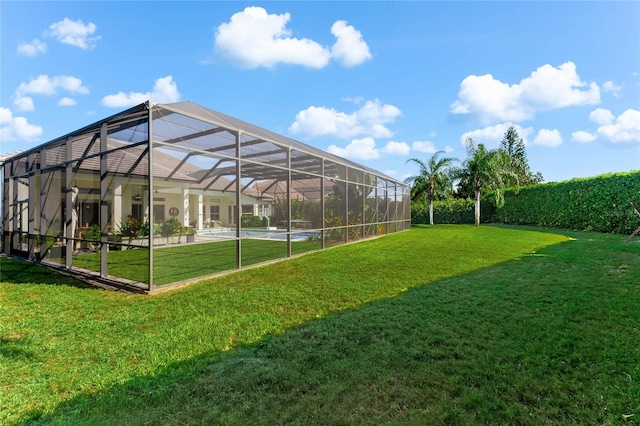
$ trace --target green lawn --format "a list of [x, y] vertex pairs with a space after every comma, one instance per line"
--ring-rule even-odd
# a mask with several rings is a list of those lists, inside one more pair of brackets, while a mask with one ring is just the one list
[[[161, 285], [236, 269], [236, 240], [228, 240], [196, 244], [161, 247], [154, 249], [154, 285]], [[133, 249], [129, 250], [108, 252], [108, 274], [138, 282], [148, 282], [149, 249]], [[242, 267], [277, 259], [286, 258], [287, 254], [286, 241], [251, 239], [242, 239]], [[84, 254], [78, 254], [73, 257], [73, 266], [93, 271], [100, 271], [100, 252]], [[320, 249], [320, 243], [316, 241], [292, 242], [292, 255]]]
[[136, 295], [83, 288], [34, 265], [0, 258], [0, 424], [28, 420], [49, 424], [399, 424], [615, 424], [640, 422], [640, 242], [624, 243], [625, 236], [494, 227], [440, 226], [424, 227], [198, 283], [184, 289], [153, 296]]

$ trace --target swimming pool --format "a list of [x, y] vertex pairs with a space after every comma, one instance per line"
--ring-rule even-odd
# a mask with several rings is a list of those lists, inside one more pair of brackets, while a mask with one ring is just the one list
[[[241, 238], [249, 238], [285, 241], [287, 240], [287, 234], [286, 230], [273, 230], [251, 229], [241, 229]], [[222, 228], [224, 229], [210, 229], [198, 230], [197, 234], [204, 237], [231, 238], [236, 238], [236, 229]], [[303, 231], [299, 232], [291, 232], [291, 241], [295, 242], [306, 241], [313, 239], [320, 238], [320, 232], [316, 231]]]

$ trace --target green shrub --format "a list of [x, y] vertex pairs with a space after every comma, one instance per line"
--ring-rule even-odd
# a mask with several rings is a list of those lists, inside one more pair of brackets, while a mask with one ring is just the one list
[[40, 230], [36, 228], [35, 232], [36, 232], [34, 239], [36, 245], [39, 246], [41, 245], [42, 241], [46, 241], [46, 250], [49, 250], [54, 246], [55, 242], [55, 237], [53, 236], [53, 232], [51, 229], [47, 229], [46, 234], [42, 235]]
[[241, 226], [244, 227], [256, 228], [261, 227], [267, 227], [267, 221], [266, 217], [255, 216], [251, 215], [241, 215]]
[[[434, 201], [434, 223], [447, 224], [465, 224], [474, 223], [474, 200], [470, 199], [449, 199], [440, 201]], [[429, 205], [426, 203], [418, 203], [412, 203], [411, 216], [412, 223], [417, 224], [429, 224]]]
[[[640, 204], [640, 171], [608, 174], [590, 178], [581, 178], [562, 182], [543, 184], [520, 188], [520, 190], [508, 189], [504, 191], [505, 202], [503, 206], [497, 209], [494, 205], [486, 209], [492, 209], [490, 220], [501, 223], [529, 225], [547, 227], [612, 233], [629, 234], [638, 226], [640, 219], [632, 210], [630, 203]], [[485, 204], [490, 204], [487, 197]]]
[[181, 233], [182, 226], [179, 221], [175, 218], [168, 218], [161, 226], [161, 234], [163, 237], [167, 237], [171, 236], [175, 234]]
[[90, 226], [88, 230], [84, 232], [84, 238], [87, 240], [99, 242], [101, 240], [101, 236], [102, 234], [100, 225], [96, 224], [94, 224]]
[[[638, 225], [640, 220], [629, 205], [633, 202], [640, 207], [640, 171], [631, 172], [609, 174], [588, 178], [579, 178], [566, 181], [535, 185], [518, 188], [509, 188], [504, 190], [504, 205], [498, 209], [492, 193], [485, 193], [481, 202], [481, 222], [486, 223], [497, 223], [536, 226], [611, 233], [630, 234]], [[474, 199], [452, 199], [434, 202], [434, 222], [446, 224], [463, 223], [474, 223]], [[419, 201], [412, 203], [411, 216], [413, 224], [429, 224], [429, 205]]]
[[131, 216], [128, 216], [126, 221], [123, 222], [117, 227], [116, 234], [121, 237], [129, 238], [129, 239], [138, 237], [142, 235], [143, 227], [139, 220]]

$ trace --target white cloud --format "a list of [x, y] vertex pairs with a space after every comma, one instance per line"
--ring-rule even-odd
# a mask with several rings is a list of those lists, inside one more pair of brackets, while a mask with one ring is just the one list
[[410, 152], [410, 147], [404, 142], [389, 141], [384, 148], [380, 149], [383, 154], [396, 155], [408, 155]]
[[52, 95], [56, 94], [58, 89], [66, 90], [72, 93], [85, 94], [89, 93], [89, 89], [82, 85], [82, 81], [76, 77], [70, 76], [58, 76], [50, 77], [47, 75], [40, 75], [36, 78], [26, 83], [21, 83], [16, 90], [17, 95], [35, 94], [48, 95]]
[[587, 131], [577, 131], [572, 133], [572, 140], [579, 143], [588, 143], [592, 142], [597, 139], [597, 136]]
[[14, 96], [14, 104], [19, 111], [32, 111], [35, 109], [32, 97], [28, 96], [33, 94], [51, 96], [57, 94], [60, 89], [75, 94], [89, 94], [89, 89], [82, 85], [82, 81], [78, 78], [71, 76], [56, 76], [50, 77], [47, 75], [39, 75], [38, 77], [28, 82], [21, 83], [16, 90]]
[[524, 128], [519, 125], [509, 122], [478, 129], [464, 133], [460, 138], [461, 144], [465, 147], [465, 142], [468, 137], [472, 138], [476, 144], [483, 143], [487, 149], [492, 149], [497, 148], [502, 140], [506, 131], [510, 126], [514, 126], [521, 138], [527, 143], [528, 137], [532, 132], [532, 127]]
[[597, 133], [602, 137], [605, 138], [614, 143], [640, 143], [640, 111], [631, 109], [628, 109], [615, 119], [608, 123], [598, 123], [602, 125], [597, 129]]
[[454, 147], [453, 149], [452, 147], [448, 145], [444, 147], [446, 148], [444, 149], [445, 153], [450, 153], [454, 151]]
[[0, 125], [4, 125], [11, 122], [12, 118], [12, 113], [10, 109], [2, 107], [0, 107]]
[[632, 109], [628, 109], [617, 117], [609, 110], [602, 108], [598, 108], [590, 113], [589, 119], [599, 125], [595, 132], [579, 131], [572, 133], [572, 139], [577, 142], [584, 143], [591, 142], [599, 138], [607, 140], [614, 143], [640, 143], [640, 111]]
[[596, 104], [600, 102], [600, 89], [596, 83], [587, 83], [582, 81], [576, 72], [576, 65], [571, 62], [567, 62], [557, 67], [547, 64], [540, 67], [518, 83], [511, 85], [496, 79], [490, 74], [480, 76], [470, 75], [462, 81], [458, 95], [458, 99], [451, 104], [450, 111], [454, 114], [467, 114], [477, 116], [484, 122], [493, 122], [501, 120], [521, 121], [531, 119], [535, 116], [536, 112], [556, 109], [571, 106]]
[[[542, 110], [547, 110], [554, 109], [576, 105], [586, 105], [595, 104], [600, 102], [600, 91], [598, 85], [593, 82], [589, 84], [582, 81], [576, 72], [576, 65], [572, 62], [567, 62], [556, 68], [548, 64], [540, 67], [527, 78], [521, 81], [520, 86], [522, 90], [522, 98], [529, 101], [538, 108]], [[589, 87], [585, 90], [578, 89], [587, 86]]]
[[621, 89], [622, 91], [622, 86], [620, 86], [616, 85], [613, 81], [608, 81], [603, 84], [602, 88], [604, 92], [611, 92], [614, 97], [618, 98], [621, 96], [620, 93]]
[[415, 151], [425, 153], [430, 153], [432, 154], [438, 151], [433, 143], [429, 141], [416, 141], [412, 143], [412, 149]]
[[371, 55], [369, 51], [369, 47], [363, 39], [361, 33], [352, 26], [348, 25], [346, 21], [336, 21], [331, 28], [331, 32], [337, 39], [331, 49], [331, 53], [334, 58], [345, 66], [350, 67], [358, 65], [367, 60], [371, 59]]
[[14, 104], [16, 107], [18, 111], [34, 111], [35, 109], [34, 103], [32, 98], [28, 96], [19, 96], [17, 95], [14, 99]]
[[5, 142], [20, 141], [35, 142], [43, 133], [42, 127], [29, 124], [25, 117], [14, 117], [10, 109], [6, 108], [0, 107], [0, 139]]
[[364, 41], [360, 32], [343, 21], [336, 21], [331, 28], [331, 32], [336, 38], [335, 44], [330, 48], [310, 39], [292, 37], [292, 31], [286, 27], [292, 17], [289, 13], [277, 14], [269, 14], [264, 8], [253, 6], [236, 13], [226, 22], [219, 25], [215, 34], [214, 51], [220, 56], [226, 58], [242, 67], [249, 68], [265, 67], [270, 69], [280, 63], [303, 66], [318, 69], [327, 66], [332, 58], [345, 66], [355, 66], [371, 58], [368, 46]]
[[615, 116], [608, 109], [598, 108], [590, 113], [589, 118], [591, 121], [595, 122], [600, 125], [607, 125], [613, 123], [615, 119]]
[[560, 132], [556, 129], [540, 129], [537, 134], [533, 140], [533, 143], [537, 145], [541, 145], [549, 147], [556, 147], [562, 144], [563, 141]]
[[353, 139], [348, 145], [343, 148], [337, 146], [333, 144], [329, 146], [327, 150], [328, 152], [342, 157], [360, 160], [370, 160], [379, 158], [380, 154], [376, 147], [375, 140], [369, 136], [361, 139]]
[[332, 108], [312, 106], [298, 113], [294, 122], [288, 129], [292, 134], [304, 134], [311, 137], [326, 135], [332, 135], [346, 139], [361, 136], [368, 136], [376, 138], [389, 138], [394, 134], [386, 125], [395, 121], [396, 117], [401, 115], [401, 110], [391, 104], [382, 104], [377, 99], [373, 101], [368, 101], [358, 110], [352, 113], [339, 112]]
[[223, 23], [218, 27], [215, 38], [214, 47], [218, 53], [229, 58], [240, 65], [247, 68], [272, 67], [281, 62], [289, 64], [301, 65], [312, 68], [322, 68], [329, 62], [331, 54], [329, 50], [312, 40], [304, 38], [300, 39], [290, 37], [291, 31], [285, 28], [290, 19], [290, 13], [285, 13], [281, 15], [269, 14], [263, 7], [247, 7], [241, 12], [234, 14], [228, 23]]
[[73, 99], [68, 97], [63, 97], [58, 101], [58, 105], [61, 106], [71, 106], [76, 105], [77, 102]]
[[101, 101], [104, 106], [117, 108], [126, 107], [137, 105], [150, 100], [161, 103], [170, 103], [179, 101], [181, 95], [178, 90], [177, 85], [173, 80], [172, 76], [170, 75], [155, 80], [154, 86], [151, 92], [133, 92], [125, 93], [121, 91], [115, 94], [105, 96]]
[[22, 42], [18, 44], [17, 52], [22, 55], [31, 57], [35, 57], [41, 53], [46, 53], [46, 44], [35, 37], [31, 42], [27, 43], [28, 42]]
[[94, 36], [97, 26], [91, 22], [85, 25], [82, 20], [73, 21], [68, 18], [64, 18], [63, 20], [50, 25], [49, 30], [46, 34], [55, 38], [62, 43], [78, 47], [85, 50], [93, 49], [100, 38], [100, 36]]

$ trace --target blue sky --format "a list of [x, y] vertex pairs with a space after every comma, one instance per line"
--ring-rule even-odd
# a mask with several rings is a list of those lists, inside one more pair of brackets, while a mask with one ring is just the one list
[[36, 2], [0, 1], [0, 154], [41, 144], [150, 98], [157, 102], [192, 101], [372, 167], [401, 180], [418, 171], [406, 159], [428, 159], [437, 149], [462, 160], [467, 156], [462, 142], [468, 135], [490, 147], [497, 147], [508, 125], [514, 124], [526, 141], [530, 166], [549, 182], [640, 169], [640, 2], [191, 2]]

